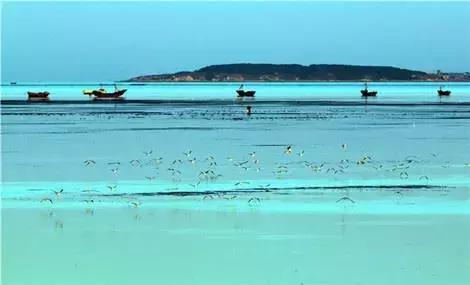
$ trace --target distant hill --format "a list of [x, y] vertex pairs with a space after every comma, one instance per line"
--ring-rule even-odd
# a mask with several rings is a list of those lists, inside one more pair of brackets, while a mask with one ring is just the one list
[[315, 64], [307, 66], [295, 64], [258, 64], [243, 63], [239, 64], [212, 65], [193, 71], [184, 71], [170, 74], [145, 75], [132, 78], [126, 81], [137, 82], [166, 81], [359, 81], [363, 80], [380, 81], [435, 81], [446, 80], [434, 74], [430, 74], [420, 71], [410, 70], [387, 66], [368, 66], [346, 65]]

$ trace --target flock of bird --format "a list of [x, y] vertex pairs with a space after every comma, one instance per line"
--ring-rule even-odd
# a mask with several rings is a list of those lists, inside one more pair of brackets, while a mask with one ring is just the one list
[[[119, 174], [125, 163], [134, 169], [147, 168], [147, 172], [151, 170], [152, 174], [143, 176], [142, 180], [146, 180], [150, 183], [160, 180], [164, 182], [170, 179], [174, 188], [168, 188], [164, 191], [154, 193], [158, 195], [189, 196], [200, 196], [204, 200], [212, 200], [216, 198], [227, 200], [242, 199], [247, 196], [247, 203], [251, 206], [259, 205], [263, 199], [259, 196], [252, 196], [255, 194], [273, 192], [283, 189], [273, 187], [269, 184], [257, 185], [256, 180], [237, 181], [227, 190], [211, 191], [201, 184], [210, 184], [218, 180], [222, 177], [237, 174], [236, 177], [246, 177], [249, 170], [262, 177], [271, 174], [270, 179], [282, 179], [287, 178], [293, 174], [304, 169], [315, 174], [331, 175], [335, 176], [346, 173], [355, 167], [361, 168], [368, 166], [376, 171], [384, 171], [399, 179], [405, 180], [410, 178], [410, 169], [423, 160], [415, 156], [408, 156], [387, 165], [374, 160], [370, 155], [364, 155], [354, 160], [342, 159], [338, 162], [312, 162], [304, 159], [307, 151], [301, 149], [296, 151], [292, 145], [283, 146], [281, 155], [292, 158], [281, 162], [262, 164], [256, 152], [250, 152], [240, 160], [233, 157], [228, 157], [223, 161], [218, 160], [213, 156], [208, 156], [202, 159], [197, 158], [191, 150], [182, 152], [181, 156], [169, 160], [156, 156], [153, 150], [142, 151], [142, 156], [127, 162], [113, 161], [105, 163], [109, 171], [115, 178], [114, 183], [106, 186], [106, 190], [85, 189], [81, 191], [82, 203], [91, 204], [99, 201], [103, 198], [120, 196], [126, 198], [126, 203], [130, 206], [136, 208], [141, 206], [143, 202], [136, 198], [138, 193], [119, 192]], [[44, 198], [39, 201], [52, 204], [61, 199], [65, 189], [58, 190], [52, 190], [53, 196]], [[350, 196], [347, 189], [335, 203], [357, 203]], [[83, 166], [89, 168], [95, 168], [98, 163], [92, 159], [83, 160]], [[425, 174], [414, 178], [429, 184], [430, 177]], [[346, 153], [348, 149], [347, 144], [342, 144], [339, 149]], [[403, 195], [402, 190], [397, 190], [393, 193], [399, 196]], [[185, 183], [189, 176], [195, 180], [191, 183]], [[438, 154], [430, 154], [433, 158]], [[442, 165], [444, 169], [450, 165]], [[465, 164], [465, 167], [470, 167], [470, 164]], [[225, 173], [220, 169], [225, 168]], [[229, 176], [228, 181], [232, 181]]]

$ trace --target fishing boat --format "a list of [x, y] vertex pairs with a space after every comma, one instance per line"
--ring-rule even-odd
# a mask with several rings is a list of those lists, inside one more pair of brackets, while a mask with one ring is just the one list
[[252, 90], [244, 90], [244, 85], [242, 84], [236, 91], [238, 95], [238, 97], [254, 97], [256, 91]]
[[49, 97], [48, 97], [50, 93], [46, 91], [40, 92], [31, 92], [29, 91], [27, 92], [28, 96], [28, 100], [31, 101], [45, 101], [49, 100]]
[[362, 96], [365, 97], [374, 97], [376, 96], [378, 92], [376, 91], [369, 91], [368, 88], [367, 82], [365, 82], [365, 88], [362, 90], [361, 91]]
[[116, 91], [112, 92], [107, 92], [105, 88], [101, 88], [94, 90], [84, 90], [82, 91], [84, 95], [89, 95], [91, 99], [92, 95], [94, 100], [121, 100], [125, 98], [123, 97], [122, 97], [127, 90], [128, 89], [118, 89], [116, 85], [114, 86]]
[[451, 92], [450, 90], [444, 90], [443, 91], [442, 86], [440, 86], [439, 90], [437, 90], [439, 96], [450, 96]]

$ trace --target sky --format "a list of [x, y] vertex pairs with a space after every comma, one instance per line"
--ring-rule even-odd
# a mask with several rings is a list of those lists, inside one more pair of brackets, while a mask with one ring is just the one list
[[470, 2], [270, 2], [87, 2], [3, 2], [1, 22], [1, 81], [92, 81], [121, 80], [141, 75], [165, 73], [197, 69], [207, 65], [231, 63], [274, 63], [384, 65], [434, 72], [438, 69], [448, 72], [470, 71]]

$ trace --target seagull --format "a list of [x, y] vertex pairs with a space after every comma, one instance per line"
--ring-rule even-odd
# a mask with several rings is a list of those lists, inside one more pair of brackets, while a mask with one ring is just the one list
[[200, 181], [196, 182], [198, 183], [193, 184], [189, 184], [192, 188], [196, 188], [200, 183]]
[[163, 158], [162, 157], [156, 158], [151, 161], [154, 162], [156, 164], [161, 164], [163, 160]]
[[142, 203], [139, 201], [132, 201], [134, 202], [130, 202], [130, 205], [134, 207], [134, 208], [138, 208]]
[[234, 166], [240, 167], [249, 162], [248, 159], [247, 161], [239, 162], [234, 164]]
[[378, 166], [372, 166], [377, 170], [378, 170], [382, 168], [383, 166], [384, 165], [380, 165]]
[[360, 159], [357, 163], [358, 164], [363, 165], [370, 162], [371, 158], [368, 156], [364, 156], [364, 157]]
[[189, 158], [191, 156], [192, 152], [190, 149], [189, 151], [185, 152], [183, 152], [184, 155]]
[[276, 171], [273, 171], [273, 173], [278, 175], [286, 173], [288, 173], [288, 170], [280, 169]]
[[61, 197], [59, 196], [63, 193], [64, 189], [61, 189], [57, 191], [53, 190], [50, 190], [59, 198]]
[[180, 174], [182, 173], [180, 171], [173, 168], [168, 168], [167, 170], [173, 173], [171, 174], [174, 175], [177, 173]]
[[150, 151], [143, 151], [142, 153], [146, 156], [150, 156], [153, 152], [153, 150], [148, 150]]
[[394, 192], [394, 194], [400, 197], [404, 196], [403, 195], [401, 191], [399, 190], [398, 190]]
[[43, 202], [50, 202], [50, 204], [53, 204], [53, 200], [49, 198], [44, 198], [40, 200], [41, 204]]
[[132, 160], [131, 159], [130, 164], [133, 166], [141, 166], [141, 161], [139, 160], [134, 160], [136, 159]]
[[321, 171], [324, 165], [324, 163], [320, 164], [322, 165], [312, 165], [309, 167], [313, 170], [311, 171], [319, 172]]
[[428, 181], [429, 179], [429, 177], [427, 176], [422, 176], [418, 178], [420, 179], [418, 180], [420, 180], [424, 179]]
[[97, 163], [93, 160], [85, 160], [83, 163], [87, 166], [93, 165]]
[[343, 197], [339, 199], [336, 201], [336, 203], [344, 201], [348, 201], [352, 203], [355, 203], [355, 201], [348, 197]]
[[408, 179], [408, 175], [409, 176], [407, 172], [401, 172], [400, 174], [400, 178], [403, 179]]
[[336, 173], [336, 169], [334, 168], [328, 168], [326, 172], [329, 173], [331, 171], [335, 173]]
[[342, 144], [341, 147], [344, 151], [347, 149], [347, 145], [346, 144]]
[[112, 191], [115, 191], [117, 187], [117, 185], [110, 185], [106, 187], [108, 188], [108, 189]]
[[253, 158], [255, 158], [256, 154], [256, 152], [252, 152], [248, 154]]
[[113, 174], [117, 174], [117, 173], [119, 169], [118, 168], [114, 168], [110, 170]]
[[221, 198], [228, 200], [232, 200], [238, 197], [236, 196], [238, 195], [233, 195], [229, 197], [225, 196], [224, 196]]
[[261, 202], [260, 198], [256, 197], [252, 197], [254, 198], [251, 198], [248, 200], [248, 204], [251, 204], [256, 202], [259, 203]]
[[298, 153], [298, 155], [299, 157], [303, 157], [305, 153], [305, 152], [303, 149], [302, 151]]
[[154, 180], [156, 177], [157, 176], [145, 176], [146, 179], [150, 181]]

